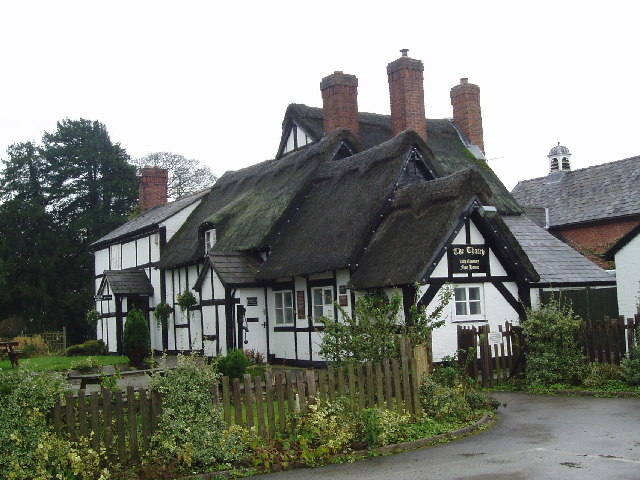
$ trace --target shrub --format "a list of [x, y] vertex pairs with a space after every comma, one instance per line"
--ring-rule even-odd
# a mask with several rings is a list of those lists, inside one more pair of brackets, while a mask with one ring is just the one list
[[42, 337], [38, 335], [31, 337], [17, 337], [12, 340], [19, 342], [19, 345], [15, 348], [22, 350], [22, 356], [26, 358], [40, 356], [44, 355], [48, 353], [48, 346]]
[[627, 353], [621, 362], [621, 366], [622, 376], [625, 382], [630, 385], [640, 385], [640, 328], [638, 328], [635, 333], [634, 343], [630, 352]]
[[214, 366], [199, 362], [195, 358], [179, 356], [177, 368], [166, 372], [163, 377], [158, 372], [152, 376], [151, 386], [163, 394], [163, 412], [156, 431], [151, 438], [151, 459], [171, 458], [176, 460], [180, 466], [201, 469], [211, 469], [242, 459], [246, 452], [246, 446], [242, 440], [244, 433], [240, 427], [233, 427], [227, 431], [222, 410], [215, 406], [213, 392], [219, 378]]
[[428, 342], [432, 331], [444, 323], [440, 318], [442, 311], [451, 298], [451, 289], [446, 285], [440, 293], [438, 305], [431, 314], [427, 314], [426, 307], [415, 304], [410, 308], [412, 323], [410, 329], [406, 322], [399, 322], [403, 309], [403, 297], [397, 291], [389, 297], [385, 293], [364, 295], [357, 300], [355, 306], [355, 315], [351, 316], [342, 308], [338, 306], [342, 319], [331, 319], [324, 317], [318, 319], [324, 326], [319, 353], [330, 363], [340, 365], [350, 362], [358, 363], [383, 359], [399, 358], [400, 353], [396, 338], [400, 336], [409, 338], [412, 346]]
[[405, 426], [410, 423], [411, 417], [409, 413], [400, 414], [395, 410], [391, 410], [376, 408], [366, 408], [360, 412], [359, 419], [359, 431], [358, 436], [364, 443], [369, 448], [382, 446], [401, 442], [405, 440], [406, 436]]
[[78, 361], [71, 364], [71, 368], [78, 371], [82, 373], [87, 372], [97, 371], [102, 368], [102, 364], [99, 361], [92, 357], [88, 357]]
[[67, 348], [65, 352], [65, 356], [83, 356], [106, 355], [108, 352], [106, 344], [101, 340], [89, 340], [81, 344], [73, 345]]
[[248, 349], [243, 351], [245, 355], [249, 361], [249, 365], [265, 365], [265, 359], [264, 354], [254, 349]]
[[429, 376], [424, 376], [420, 386], [420, 399], [423, 409], [425, 415], [439, 420], [448, 419], [468, 420], [472, 418], [473, 414], [472, 410], [464, 394], [464, 390], [461, 386], [455, 387], [450, 387], [441, 385], [433, 378]]
[[134, 308], [128, 312], [124, 330], [124, 350], [130, 361], [131, 365], [138, 368], [142, 367], [145, 358], [150, 352], [150, 335], [147, 322], [140, 310]]
[[528, 310], [527, 320], [523, 322], [527, 352], [526, 380], [530, 385], [579, 384], [584, 372], [586, 360], [577, 341], [577, 337], [581, 323], [580, 318], [574, 315], [570, 307], [562, 306], [555, 300], [537, 310]]
[[231, 378], [242, 378], [246, 372], [249, 365], [249, 360], [242, 350], [238, 349], [236, 350], [232, 350], [226, 357], [222, 356], [217, 359], [216, 364], [218, 370], [223, 376], [227, 376]]
[[622, 380], [622, 370], [620, 366], [614, 364], [600, 363], [589, 363], [585, 369], [585, 374], [583, 382], [582, 382], [585, 387], [592, 389], [600, 389], [605, 388], [612, 382], [618, 382]]

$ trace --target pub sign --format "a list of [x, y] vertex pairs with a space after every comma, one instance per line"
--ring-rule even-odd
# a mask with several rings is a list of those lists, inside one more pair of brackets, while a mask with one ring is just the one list
[[449, 252], [449, 264], [451, 268], [451, 273], [488, 273], [489, 261], [489, 248], [485, 245], [479, 245], [465, 244], [463, 245], [451, 245]]

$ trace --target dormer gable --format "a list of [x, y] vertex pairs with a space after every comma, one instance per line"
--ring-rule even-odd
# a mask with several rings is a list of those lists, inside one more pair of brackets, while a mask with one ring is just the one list
[[277, 157], [278, 158], [287, 154], [305, 147], [317, 141], [306, 131], [299, 125], [295, 121], [291, 121], [285, 135], [283, 135], [281, 145]]

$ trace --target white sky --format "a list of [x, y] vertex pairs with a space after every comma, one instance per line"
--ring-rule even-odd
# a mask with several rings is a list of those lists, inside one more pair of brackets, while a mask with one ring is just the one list
[[449, 90], [463, 77], [480, 86], [486, 152], [492, 167], [510, 190], [520, 180], [548, 174], [547, 152], [559, 141], [571, 150], [573, 170], [640, 154], [637, 144], [640, 107], [638, 36], [640, 5], [637, 1], [549, 1], [523, 2], [490, 0], [422, 1], [249, 1], [19, 1], [0, 3], [0, 158], [5, 158], [8, 144], [41, 139], [43, 131], [55, 131], [57, 120], [85, 118], [105, 123], [114, 142], [120, 142], [133, 158], [157, 151], [170, 151], [207, 163], [217, 175], [274, 157], [281, 134], [281, 121], [289, 102], [321, 107], [320, 79], [338, 69], [359, 77], [359, 111], [389, 114], [386, 65], [400, 56], [399, 49], [410, 48], [409, 56], [424, 61], [427, 118], [452, 117]]

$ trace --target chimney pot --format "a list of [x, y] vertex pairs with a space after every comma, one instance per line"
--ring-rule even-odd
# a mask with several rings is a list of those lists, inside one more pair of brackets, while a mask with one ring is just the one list
[[468, 78], [461, 78], [460, 80], [460, 84], [468, 84]]
[[408, 53], [409, 49], [401, 49], [400, 51], [402, 55], [402, 57], [407, 57], [408, 55]]

